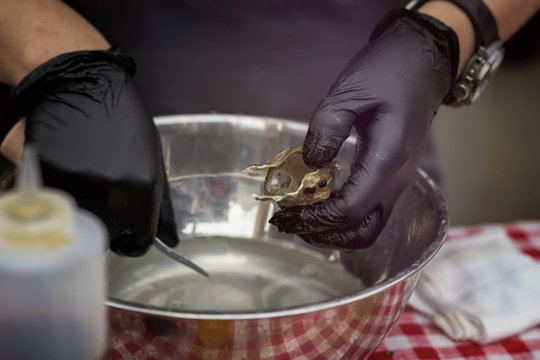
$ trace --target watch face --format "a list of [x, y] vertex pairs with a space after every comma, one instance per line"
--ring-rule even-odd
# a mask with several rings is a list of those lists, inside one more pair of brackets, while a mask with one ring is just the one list
[[504, 49], [500, 48], [494, 51], [490, 56], [487, 63], [491, 64], [490, 69], [490, 76], [497, 71], [502, 64], [502, 63], [504, 56]]
[[493, 75], [498, 69], [501, 66], [504, 55], [504, 51], [501, 47], [497, 49], [490, 49], [492, 50], [491, 54], [488, 48], [488, 56], [482, 69], [477, 80], [477, 86], [473, 94], [471, 102], [477, 101], [476, 100], [484, 90], [489, 82], [489, 81]]

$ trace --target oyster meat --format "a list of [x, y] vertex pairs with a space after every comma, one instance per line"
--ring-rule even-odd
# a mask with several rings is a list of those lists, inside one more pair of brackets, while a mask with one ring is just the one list
[[319, 169], [311, 169], [304, 162], [302, 156], [302, 145], [289, 148], [279, 153], [268, 163], [261, 165], [252, 165], [242, 171], [250, 176], [259, 177], [265, 177], [262, 195], [253, 194], [253, 197], [258, 200], [272, 200], [276, 202], [280, 208], [284, 208], [294, 206], [305, 206], [326, 200], [330, 195], [334, 186], [334, 171], [340, 168], [338, 163], [334, 160], [324, 167]]

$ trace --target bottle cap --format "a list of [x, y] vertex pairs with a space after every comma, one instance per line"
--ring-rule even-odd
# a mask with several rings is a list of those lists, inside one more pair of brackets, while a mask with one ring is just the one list
[[15, 188], [4, 193], [0, 197], [0, 250], [25, 251], [51, 251], [69, 244], [72, 238], [74, 222], [74, 200], [67, 194], [58, 190], [42, 187], [40, 170], [35, 153], [31, 147], [25, 147], [22, 159], [22, 163], [17, 176], [17, 184]]

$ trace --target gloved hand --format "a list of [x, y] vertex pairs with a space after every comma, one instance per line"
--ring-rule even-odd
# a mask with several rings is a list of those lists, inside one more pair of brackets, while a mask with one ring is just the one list
[[306, 165], [315, 168], [321, 168], [335, 158], [342, 144], [349, 137], [352, 127], [356, 129], [359, 141], [358, 153], [347, 183], [328, 200], [308, 207], [293, 207], [278, 212], [269, 220], [281, 231], [298, 234], [307, 242], [315, 246], [339, 249], [355, 249], [368, 247], [374, 242], [388, 220], [395, 201], [408, 184], [415, 171], [432, 120], [438, 108], [450, 90], [456, 73], [459, 51], [457, 37], [453, 31], [432, 17], [407, 10], [399, 10], [390, 14], [375, 30], [368, 44], [353, 57], [316, 110], [311, 120], [304, 144], [303, 155]]
[[25, 142], [33, 144], [38, 152], [45, 185], [60, 188], [72, 194], [80, 206], [98, 215], [105, 223], [109, 231], [111, 249], [122, 255], [137, 256], [144, 254], [150, 246], [157, 231], [160, 238], [170, 246], [176, 245], [178, 240], [162, 158], [161, 146], [157, 130], [150, 115], [140, 99], [132, 79], [135, 69], [133, 60], [115, 48], [107, 51], [84, 51], [62, 54], [41, 65], [24, 78], [14, 90], [13, 104], [16, 117], [26, 117]]

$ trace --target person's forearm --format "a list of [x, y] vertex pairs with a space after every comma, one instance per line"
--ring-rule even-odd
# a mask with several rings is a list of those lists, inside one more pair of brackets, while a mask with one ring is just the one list
[[[474, 30], [468, 18], [463, 11], [448, 1], [440, 0], [435, 0], [427, 3], [420, 8], [419, 11], [432, 16], [438, 19], [454, 30], [458, 36], [460, 49], [460, 61], [458, 69], [459, 75], [474, 52], [475, 42]], [[489, 7], [496, 21], [498, 29], [498, 34], [502, 41], [506, 41], [518, 31], [536, 12], [540, 10], [540, 0], [484, 0], [485, 4]]]
[[[0, 82], [15, 87], [25, 76], [42, 63], [56, 56], [66, 52], [82, 50], [101, 50], [109, 48], [109, 44], [97, 30], [81, 16], [62, 2], [58, 0], [0, 0]], [[0, 146], [0, 151], [13, 162], [19, 161], [24, 139], [24, 122], [22, 121], [13, 127]]]
[[0, 0], [0, 54], [0, 82], [13, 86], [17, 85], [24, 76], [44, 62], [60, 54], [71, 51], [86, 50], [101, 50], [106, 49], [110, 46], [105, 39], [95, 28], [76, 12], [59, 0]]

